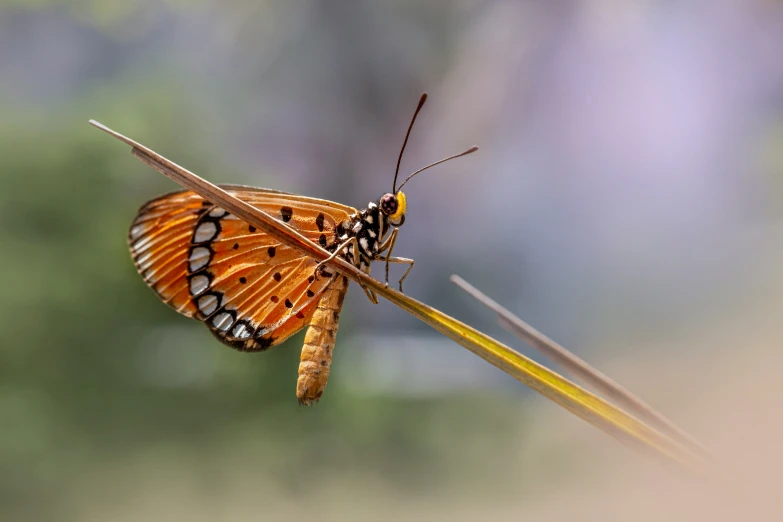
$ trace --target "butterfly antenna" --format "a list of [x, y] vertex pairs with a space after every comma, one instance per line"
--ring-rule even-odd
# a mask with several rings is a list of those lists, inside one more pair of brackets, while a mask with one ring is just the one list
[[426, 92], [422, 94], [406, 134], [398, 159], [396, 168], [395, 173], [393, 185], [393, 189], [392, 193], [396, 193], [396, 183], [400, 167], [402, 157], [408, 141], [413, 125], [416, 119], [419, 112], [426, 101], [428, 96]]
[[442, 159], [426, 166], [418, 170], [407, 177], [400, 186], [400, 189], [413, 177], [421, 172], [430, 168], [448, 161], [454, 159], [470, 154], [477, 151], [479, 149], [478, 146], [473, 146], [467, 150], [458, 154]]

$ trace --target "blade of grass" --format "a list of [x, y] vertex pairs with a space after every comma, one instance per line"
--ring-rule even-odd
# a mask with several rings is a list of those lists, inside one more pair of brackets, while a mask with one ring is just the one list
[[540, 353], [562, 367], [579, 382], [594, 389], [624, 409], [656, 427], [695, 452], [709, 458], [708, 452], [698, 441], [644, 401], [573, 353], [538, 331], [459, 276], [455, 274], [450, 277], [451, 281], [497, 315], [499, 324], [526, 342]]
[[[704, 462], [701, 457], [656, 429], [488, 336], [429, 306], [388, 287], [337, 256], [328, 263], [341, 273], [363, 284], [477, 355], [608, 434], [643, 451], [656, 454], [687, 469], [701, 470]], [[145, 163], [166, 176], [284, 243], [298, 249], [319, 260], [325, 260], [330, 254], [307, 239], [292, 228], [254, 207], [234, 197], [227, 192], [142, 145], [91, 119], [91, 124], [132, 147], [131, 153]]]

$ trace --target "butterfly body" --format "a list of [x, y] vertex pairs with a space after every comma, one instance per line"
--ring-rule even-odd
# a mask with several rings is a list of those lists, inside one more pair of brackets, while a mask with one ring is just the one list
[[[321, 397], [328, 378], [341, 308], [349, 284], [346, 277], [249, 225], [192, 192], [181, 191], [159, 197], [143, 205], [130, 228], [129, 245], [137, 270], [163, 301], [182, 314], [203, 321], [221, 342], [241, 351], [261, 351], [278, 344], [307, 326], [299, 370], [297, 397], [302, 404], [309, 404]], [[404, 196], [401, 204], [389, 206], [387, 195], [360, 211], [337, 203], [264, 189], [236, 186], [223, 186], [226, 190], [292, 227], [336, 256], [341, 257], [366, 273], [383, 251], [392, 247], [396, 229], [404, 220]]]

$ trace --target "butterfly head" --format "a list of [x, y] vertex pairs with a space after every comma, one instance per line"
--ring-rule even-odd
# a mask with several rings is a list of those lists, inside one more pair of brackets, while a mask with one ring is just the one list
[[385, 194], [379, 201], [379, 206], [384, 215], [386, 215], [389, 220], [390, 224], [396, 227], [400, 227], [405, 222], [406, 202], [406, 195], [401, 191], [397, 191], [396, 194], [390, 193]]

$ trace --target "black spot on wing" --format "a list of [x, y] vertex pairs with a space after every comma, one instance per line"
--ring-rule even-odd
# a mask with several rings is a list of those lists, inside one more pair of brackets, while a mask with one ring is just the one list
[[280, 211], [283, 222], [287, 222], [290, 221], [293, 215], [293, 209], [290, 207], [284, 206], [286, 207], [282, 207]]
[[316, 219], [316, 221], [315, 221], [319, 231], [323, 233], [324, 227], [324, 221], [325, 217], [323, 213], [320, 213]]

